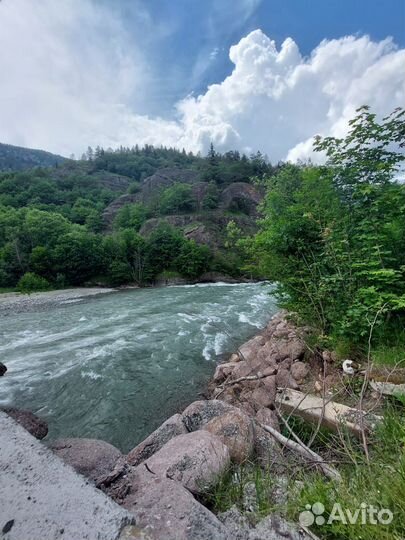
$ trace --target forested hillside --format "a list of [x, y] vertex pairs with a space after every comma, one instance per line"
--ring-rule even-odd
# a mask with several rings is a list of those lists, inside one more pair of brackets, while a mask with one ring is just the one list
[[0, 287], [15, 287], [19, 282], [22, 289], [39, 289], [54, 286], [77, 285], [91, 282], [118, 285], [127, 283], [150, 284], [161, 274], [195, 279], [205, 272], [214, 271], [234, 276], [243, 274], [242, 263], [236, 243], [241, 236], [253, 234], [256, 230], [256, 220], [263, 191], [256, 183], [265, 176], [272, 176], [274, 169], [260, 153], [248, 157], [235, 152], [219, 155], [212, 146], [206, 158], [177, 150], [147, 146], [143, 148], [120, 148], [115, 151], [89, 148], [80, 161], [69, 160], [51, 167], [1, 173], [0, 178]]
[[28, 169], [35, 167], [47, 167], [54, 166], [66, 161], [66, 158], [41, 150], [26, 148], [0, 143], [0, 171], [10, 171]]

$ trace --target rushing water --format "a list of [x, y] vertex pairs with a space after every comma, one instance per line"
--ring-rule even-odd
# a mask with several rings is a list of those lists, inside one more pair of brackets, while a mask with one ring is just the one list
[[123, 291], [52, 308], [47, 311], [12, 315], [0, 319], [1, 336], [0, 359], [8, 368], [7, 376], [0, 378], [0, 404], [30, 409], [47, 419], [50, 429], [48, 437], [88, 437], [104, 439], [127, 451], [139, 442], [165, 419], [185, 405], [198, 398], [222, 354], [233, 350], [267, 322], [276, 309], [269, 284], [213, 284]]

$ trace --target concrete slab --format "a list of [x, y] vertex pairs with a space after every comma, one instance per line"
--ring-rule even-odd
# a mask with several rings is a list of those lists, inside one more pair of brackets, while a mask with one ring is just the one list
[[0, 411], [0, 538], [6, 540], [117, 540], [125, 525], [134, 523], [133, 516], [110, 499], [67, 465], [7, 415]]

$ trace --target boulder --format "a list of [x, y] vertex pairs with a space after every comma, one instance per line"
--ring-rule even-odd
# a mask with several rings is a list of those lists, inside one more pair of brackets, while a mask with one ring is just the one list
[[250, 417], [239, 409], [235, 407], [235, 409], [213, 419], [202, 428], [217, 436], [229, 449], [231, 460], [237, 463], [243, 463], [249, 458], [253, 450], [254, 440], [254, 432], [252, 420]]
[[291, 373], [291, 374], [296, 381], [299, 382], [303, 381], [308, 375], [310, 371], [310, 369], [308, 365], [301, 361], [297, 361], [292, 364], [290, 369]]
[[292, 376], [289, 370], [282, 368], [280, 369], [279, 369], [276, 376], [276, 380], [277, 388], [290, 388], [295, 390], [299, 389], [299, 386], [296, 381]]
[[127, 456], [127, 462], [131, 465], [135, 466], [147, 459], [166, 444], [169, 440], [178, 435], [187, 433], [187, 430], [182, 420], [182, 416], [179, 414], [175, 414], [167, 420], [156, 430], [152, 433], [142, 442], [129, 452]]
[[201, 504], [195, 500], [189, 491], [176, 481], [149, 473], [141, 464], [130, 475], [131, 482], [133, 487], [124, 501], [122, 505], [136, 517], [136, 529], [130, 538], [146, 540], [230, 540], [227, 530], [217, 517]]
[[7, 369], [7, 368], [1, 361], [0, 364], [0, 376], [2, 376], [6, 373]]
[[214, 418], [221, 415], [227, 411], [232, 410], [232, 406], [221, 400], [217, 400], [213, 400], [199, 401], [194, 402], [184, 410], [182, 416], [183, 422], [189, 432], [199, 430], [204, 425]]
[[278, 431], [280, 431], [280, 427], [277, 415], [275, 411], [268, 408], [264, 408], [259, 409], [256, 414], [256, 420], [260, 423], [266, 425], [268, 425]]
[[97, 484], [101, 482], [113, 469], [117, 461], [122, 455], [120, 451], [112, 445], [104, 441], [96, 439], [76, 438], [57, 439], [49, 445], [55, 454], [81, 474]]
[[254, 430], [254, 451], [257, 461], [262, 468], [278, 474], [280, 472], [284, 472], [286, 463], [286, 457], [284, 456], [282, 448], [278, 442], [267, 432], [258, 425], [256, 423]]
[[10, 416], [18, 423], [23, 427], [32, 435], [36, 438], [40, 440], [47, 436], [48, 430], [48, 425], [44, 420], [40, 418], [30, 411], [26, 410], [22, 410], [14, 408], [2, 408], [1, 410]]
[[251, 364], [245, 360], [240, 361], [242, 362], [237, 363], [235, 367], [232, 372], [232, 378], [233, 380], [248, 376], [252, 374], [253, 368]]
[[226, 362], [228, 363], [219, 364], [216, 368], [213, 379], [216, 383], [220, 383], [226, 379], [232, 372], [236, 365], [236, 363], [234, 362]]
[[249, 540], [310, 540], [310, 536], [302, 530], [300, 529], [299, 525], [290, 523], [280, 516], [275, 514], [263, 518], [256, 526], [255, 529], [251, 530], [249, 534]]
[[269, 391], [265, 386], [261, 386], [257, 388], [250, 393], [249, 400], [254, 407], [256, 411], [263, 407], [268, 407], [274, 403], [275, 395], [275, 390], [273, 393], [273, 390]]
[[193, 493], [201, 493], [214, 484], [218, 477], [224, 473], [230, 463], [229, 449], [223, 443], [220, 438], [204, 430], [200, 430], [173, 438], [149, 459], [145, 463], [148, 469], [157, 475], [175, 480], [180, 482]]
[[235, 540], [248, 540], [249, 537], [250, 525], [245, 515], [240, 511], [236, 505], [233, 505], [230, 509], [224, 512], [218, 514], [218, 517], [225, 526], [229, 532], [230, 539]]

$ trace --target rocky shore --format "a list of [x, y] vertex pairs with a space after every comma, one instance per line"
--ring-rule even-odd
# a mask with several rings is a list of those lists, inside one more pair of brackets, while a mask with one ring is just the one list
[[16, 292], [0, 294], [0, 317], [12, 313], [20, 313], [47, 310], [59, 306], [81, 301], [85, 298], [103, 294], [108, 294], [117, 290], [112, 288], [95, 287], [83, 288], [77, 288], [39, 292], [28, 294], [16, 293]]
[[[229, 469], [232, 464], [257, 463], [276, 478], [288, 464], [288, 452], [262, 426], [267, 425], [279, 431], [278, 417], [275, 412], [275, 402], [278, 388], [297, 389], [308, 374], [309, 368], [304, 359], [306, 349], [304, 337], [307, 330], [296, 328], [281, 312], [273, 318], [264, 330], [246, 343], [224, 363], [219, 365], [209, 386], [209, 399], [194, 402], [181, 413], [175, 414], [125, 456], [118, 449], [103, 441], [88, 439], [61, 439], [49, 444], [52, 451], [134, 516], [136, 525], [132, 532], [127, 530], [125, 538], [192, 540], [215, 539], [265, 540], [297, 539], [310, 538], [297, 524], [289, 523], [278, 513], [259, 520], [248, 520], [242, 510], [235, 507], [220, 515], [215, 515], [203, 504], [204, 496]], [[276, 489], [269, 496], [280, 497]]]

